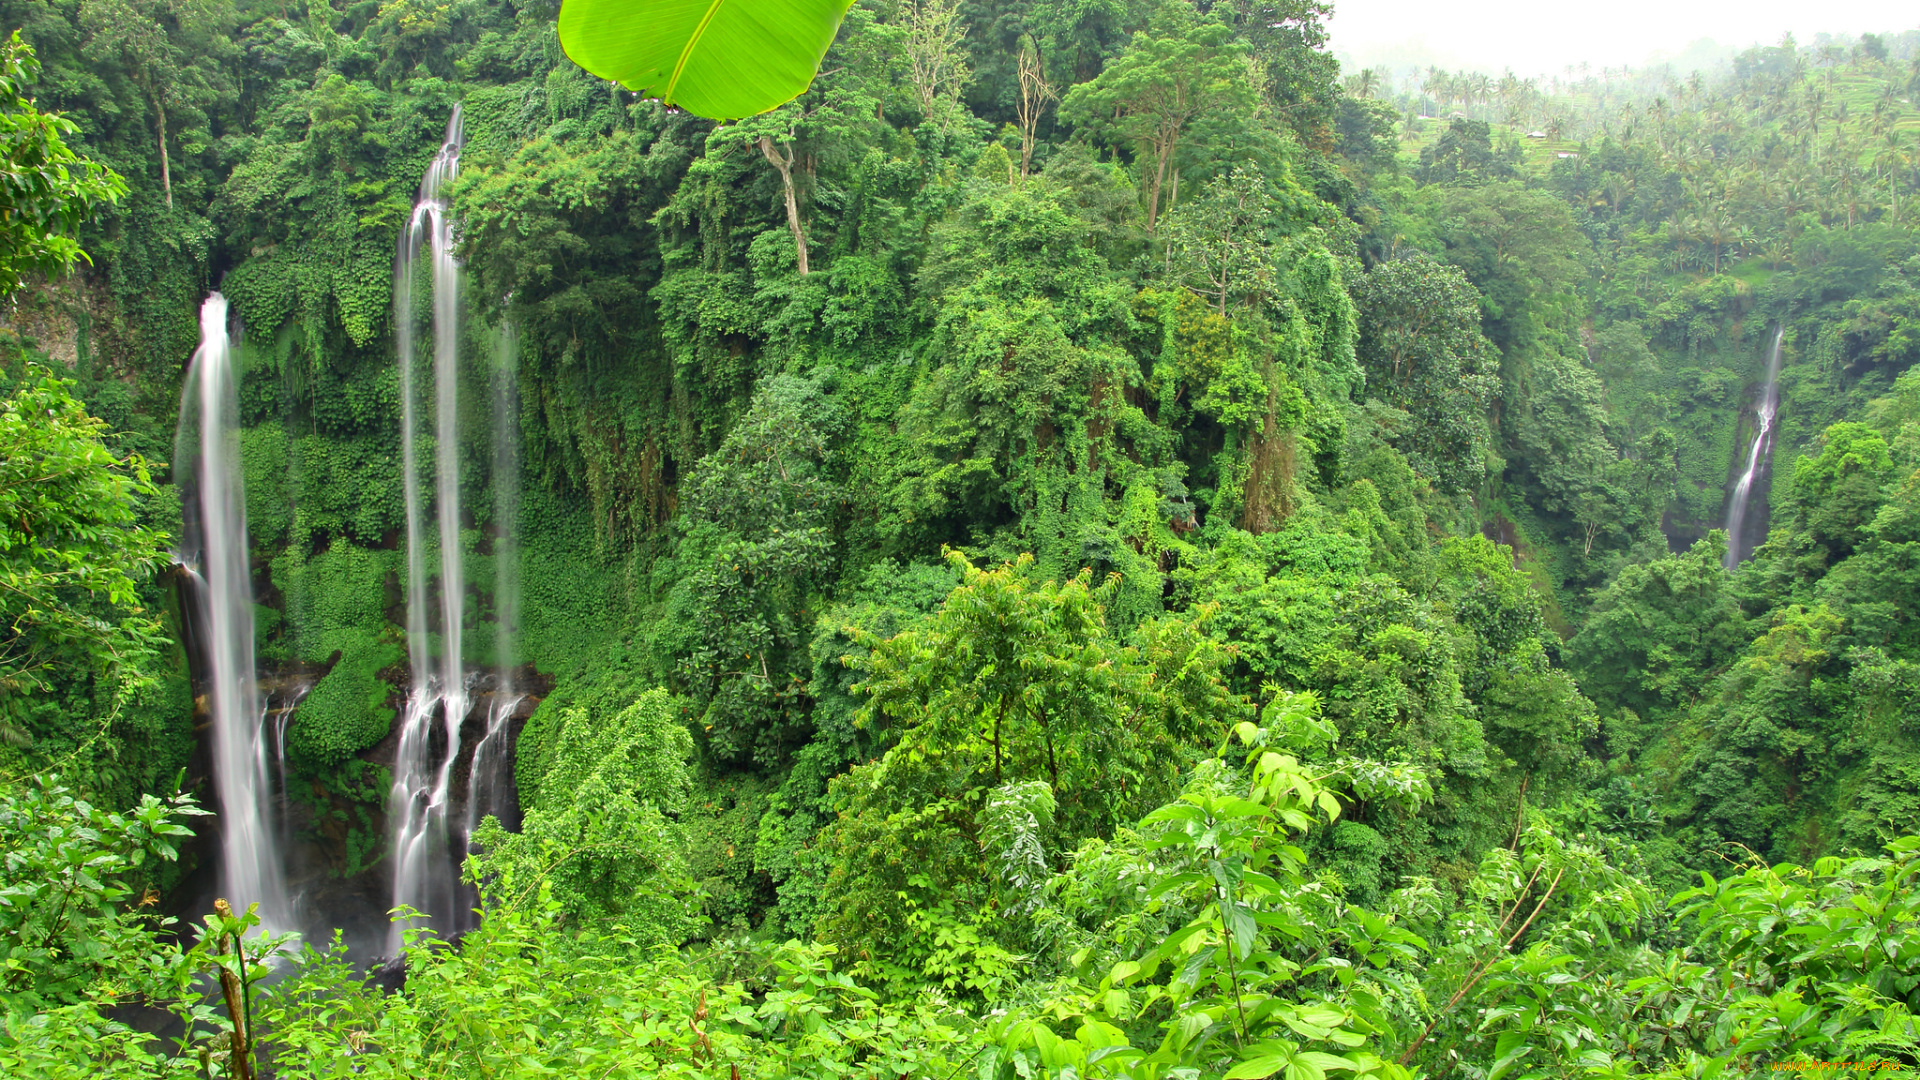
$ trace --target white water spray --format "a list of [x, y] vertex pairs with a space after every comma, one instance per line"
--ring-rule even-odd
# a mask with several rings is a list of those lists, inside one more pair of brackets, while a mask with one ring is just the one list
[[213, 729], [213, 778], [218, 799], [223, 893], [237, 911], [255, 903], [266, 931], [284, 931], [294, 926], [274, 820], [266, 716], [255, 677], [253, 604], [243, 482], [239, 459], [238, 397], [228, 330], [228, 304], [218, 292], [208, 295], [200, 312], [201, 343], [192, 360], [183, 397], [175, 461], [181, 468], [188, 546], [180, 555], [194, 581], [195, 605], [207, 661], [206, 684]]
[[[396, 329], [402, 397], [402, 435], [407, 537], [407, 633], [412, 682], [394, 767], [389, 805], [394, 866], [393, 905], [415, 908], [443, 936], [451, 934], [458, 918], [458, 883], [453, 873], [447, 823], [452, 775], [470, 695], [461, 651], [465, 586], [459, 537], [458, 352], [460, 269], [454, 257], [445, 186], [454, 179], [463, 142], [462, 113], [455, 106], [442, 147], [427, 170], [396, 266]], [[416, 269], [423, 254], [430, 262], [432, 365], [434, 392], [435, 513], [440, 571], [437, 626], [430, 627], [426, 566], [426, 527], [419, 484], [415, 299]], [[389, 948], [398, 953], [405, 922], [395, 921]], [[440, 655], [433, 656], [429, 635], [437, 628]], [[435, 720], [443, 737], [435, 747]]]
[[1777, 381], [1782, 361], [1784, 325], [1776, 328], [1769, 354], [1765, 378], [1756, 412], [1756, 425], [1745, 470], [1734, 486], [1729, 504], [1726, 523], [1727, 541], [1725, 566], [1729, 571], [1738, 566], [1743, 556], [1743, 536], [1756, 475], [1763, 466], [1769, 464], [1778, 413], [1778, 394]]
[[513, 763], [507, 742], [509, 721], [526, 696], [514, 691], [511, 682], [504, 680], [489, 706], [486, 734], [476, 747], [471, 766], [465, 832], [469, 841], [483, 819], [493, 815], [511, 829], [516, 823], [507, 819], [512, 809], [511, 789], [508, 783]]

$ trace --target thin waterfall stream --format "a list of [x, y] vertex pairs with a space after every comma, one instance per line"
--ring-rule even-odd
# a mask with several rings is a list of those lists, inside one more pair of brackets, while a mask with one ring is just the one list
[[240, 452], [238, 394], [225, 298], [217, 291], [206, 298], [200, 312], [201, 343], [189, 366], [174, 459], [180, 467], [186, 530], [180, 560], [190, 575], [206, 661], [205, 682], [213, 735], [213, 778], [219, 809], [222, 891], [238, 911], [254, 903], [268, 932], [295, 929], [295, 915], [287, 887], [282, 836], [275, 824], [275, 789], [268, 762], [282, 758], [277, 737], [270, 753], [266, 707], [257, 685], [252, 581]]
[[1784, 328], [1778, 325], [1769, 352], [1765, 377], [1757, 404], [1755, 426], [1745, 469], [1732, 489], [1726, 519], [1727, 547], [1724, 566], [1729, 570], [1736, 568], [1756, 545], [1745, 543], [1745, 533], [1756, 477], [1769, 467], [1778, 418], [1778, 378], [1782, 363]]
[[311, 682], [299, 681], [281, 692], [278, 705], [270, 694], [262, 694], [263, 725], [270, 726], [274, 758], [274, 775], [278, 781], [277, 818], [279, 847], [284, 865], [295, 848], [296, 839], [293, 833], [287, 752], [287, 730], [292, 718], [313, 687]]
[[[444, 937], [459, 920], [459, 892], [448, 828], [453, 768], [459, 756], [460, 731], [470, 702], [462, 649], [465, 583], [459, 532], [461, 517], [458, 450], [460, 269], [453, 251], [451, 220], [443, 189], [455, 178], [464, 139], [460, 108], [454, 107], [443, 144], [427, 170], [396, 264], [396, 339], [400, 371], [407, 566], [407, 640], [412, 679], [395, 760], [389, 806], [394, 874], [393, 906], [411, 908]], [[421, 259], [427, 259], [431, 304], [435, 544], [439, 558], [438, 611], [430, 609], [426, 557], [429, 539], [420, 481], [419, 366], [416, 355], [416, 285]], [[394, 921], [389, 950], [398, 953], [408, 920]]]
[[515, 528], [519, 510], [517, 338], [512, 325], [503, 326], [498, 335], [493, 390], [493, 450], [492, 473], [496, 535], [494, 541], [497, 686], [489, 704], [485, 736], [476, 747], [470, 767], [465, 835], [469, 841], [484, 817], [493, 816], [512, 826], [512, 758], [508, 744], [510, 719], [526, 696], [515, 689], [513, 634], [519, 619], [518, 550]]

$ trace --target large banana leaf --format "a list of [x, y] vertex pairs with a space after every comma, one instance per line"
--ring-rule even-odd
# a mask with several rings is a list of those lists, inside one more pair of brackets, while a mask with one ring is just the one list
[[698, 115], [716, 119], [735, 119], [768, 111], [806, 91], [852, 0], [564, 0], [559, 19], [560, 40], [569, 57], [589, 72]]

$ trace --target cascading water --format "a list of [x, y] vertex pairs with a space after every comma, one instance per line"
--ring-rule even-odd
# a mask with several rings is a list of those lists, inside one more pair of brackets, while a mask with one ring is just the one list
[[279, 778], [277, 823], [279, 827], [279, 843], [281, 852], [293, 852], [295, 844], [289, 806], [286, 736], [290, 720], [314, 685], [303, 681], [282, 692], [279, 704], [275, 704], [271, 695], [262, 694], [263, 714], [263, 728], [270, 728], [274, 757], [274, 775]]
[[469, 839], [484, 817], [492, 815], [512, 826], [511, 760], [508, 723], [524, 696], [516, 691], [513, 674], [516, 661], [512, 637], [518, 622], [518, 553], [516, 532], [519, 504], [517, 340], [511, 324], [499, 332], [493, 399], [493, 451], [492, 472], [496, 536], [494, 541], [496, 650], [499, 680], [489, 706], [486, 734], [476, 747], [469, 772], [466, 835]]
[[1725, 565], [1728, 570], [1735, 569], [1754, 545], [1745, 544], [1744, 533], [1756, 478], [1769, 465], [1778, 412], [1778, 392], [1777, 383], [1782, 361], [1784, 326], [1776, 328], [1767, 363], [1766, 376], [1757, 405], [1754, 435], [1750, 446], [1746, 468], [1734, 486], [1730, 498], [1726, 520], [1727, 546]]
[[[464, 576], [459, 538], [460, 510], [457, 438], [460, 271], [452, 249], [451, 220], [442, 190], [455, 177], [464, 134], [459, 106], [454, 108], [442, 147], [424, 177], [396, 266], [396, 329], [402, 401], [402, 438], [407, 540], [407, 632], [412, 681], [394, 766], [389, 806], [394, 867], [393, 905], [413, 908], [444, 936], [455, 928], [459, 892], [447, 824], [453, 772], [470, 695], [462, 655]], [[435, 475], [434, 506], [440, 571], [437, 627], [430, 627], [426, 555], [427, 535], [419, 473], [415, 300], [416, 276], [423, 255], [428, 261], [430, 282]], [[389, 948], [398, 953], [405, 922], [395, 921]], [[438, 630], [439, 654], [434, 657], [429, 634]], [[435, 747], [435, 720], [443, 737]]]
[[255, 679], [253, 602], [243, 484], [239, 460], [238, 398], [228, 331], [228, 304], [220, 293], [211, 293], [200, 310], [201, 343], [192, 360], [183, 397], [176, 453], [183, 496], [186, 542], [180, 558], [193, 578], [195, 603], [207, 665], [205, 675], [213, 732], [213, 778], [219, 804], [222, 891], [237, 910], [256, 903], [264, 927], [271, 932], [294, 928], [273, 805], [266, 714]]

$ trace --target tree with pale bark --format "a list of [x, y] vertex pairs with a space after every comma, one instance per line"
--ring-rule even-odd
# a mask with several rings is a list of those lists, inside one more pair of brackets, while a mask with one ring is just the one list
[[1141, 174], [1147, 202], [1146, 232], [1151, 236], [1159, 223], [1162, 192], [1173, 173], [1175, 158], [1193, 120], [1210, 112], [1252, 110], [1258, 95], [1247, 79], [1246, 48], [1225, 25], [1201, 18], [1183, 5], [1172, 5], [1151, 30], [1137, 33], [1129, 47], [1094, 80], [1073, 87], [1059, 107], [1063, 118], [1108, 140], [1130, 145]]

